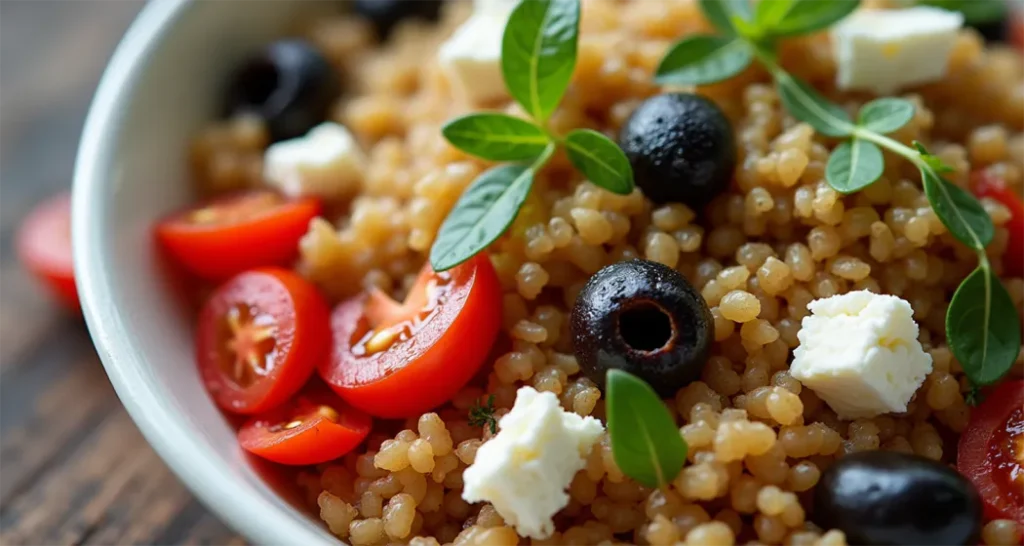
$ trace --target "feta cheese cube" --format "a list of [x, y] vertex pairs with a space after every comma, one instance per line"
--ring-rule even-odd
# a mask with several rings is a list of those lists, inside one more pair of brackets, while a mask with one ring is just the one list
[[457, 95], [474, 104], [483, 104], [497, 101], [508, 97], [501, 69], [501, 52], [504, 29], [510, 15], [517, 2], [513, 0], [475, 0], [473, 13], [440, 48], [438, 54], [440, 62]]
[[585, 459], [604, 431], [602, 424], [594, 417], [583, 417], [563, 410], [554, 394], [523, 387], [518, 390], [514, 408], [499, 421], [500, 432], [478, 449], [474, 462], [464, 472], [463, 499], [469, 502], [487, 501], [521, 535], [537, 539], [549, 538], [554, 531], [553, 516], [568, 504], [569, 497], [566, 491], [575, 474], [585, 466]]
[[308, 196], [335, 198], [356, 193], [362, 181], [366, 159], [354, 138], [344, 126], [329, 121], [312, 128], [305, 136], [276, 143], [268, 147], [264, 155], [264, 180], [291, 197]]
[[875, 294], [867, 291], [857, 291], [813, 301], [808, 306], [812, 314], [804, 318], [798, 336], [800, 344], [795, 350], [790, 373], [824, 400], [841, 418], [848, 419], [873, 416], [889, 412], [905, 412], [910, 399], [932, 369], [932, 357], [922, 349], [918, 339], [918, 327], [912, 318], [913, 312], [908, 302], [895, 296]]
[[861, 90], [882, 94], [888, 94], [907, 86], [938, 80], [945, 75], [949, 56], [965, 17], [960, 13], [927, 6], [916, 6], [911, 8], [898, 10], [860, 10], [838, 24], [831, 31], [834, 55], [838, 62], [837, 84], [840, 89]]

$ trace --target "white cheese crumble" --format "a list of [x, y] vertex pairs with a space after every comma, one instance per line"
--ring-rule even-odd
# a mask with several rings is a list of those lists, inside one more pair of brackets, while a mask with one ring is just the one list
[[513, 9], [518, 3], [514, 0], [475, 0], [473, 13], [440, 48], [438, 54], [441, 65], [453, 86], [455, 92], [471, 103], [477, 104], [493, 102], [508, 97], [501, 69], [501, 50], [504, 28]]
[[949, 56], [964, 20], [963, 14], [927, 6], [916, 6], [908, 9], [892, 10], [860, 10], [834, 26], [831, 32], [834, 55], [838, 62], [837, 84], [840, 89], [861, 90], [882, 94], [888, 94], [907, 86], [938, 80], [945, 76]]
[[351, 134], [344, 126], [329, 121], [312, 128], [305, 136], [276, 143], [267, 148], [264, 157], [264, 179], [271, 185], [279, 189], [285, 194], [292, 197], [309, 196], [335, 198], [356, 193], [362, 181], [367, 159]]
[[907, 301], [891, 295], [881, 295], [866, 291], [857, 291], [813, 301], [808, 306], [812, 314], [804, 318], [798, 336], [800, 344], [795, 350], [790, 373], [818, 395], [843, 419], [869, 417], [885, 413], [906, 411], [908, 402], [932, 369], [932, 359], [918, 341], [918, 326], [914, 321], [912, 308]]
[[537, 539], [549, 538], [554, 531], [553, 516], [568, 504], [569, 497], [566, 491], [575, 474], [585, 466], [585, 459], [604, 431], [603, 426], [597, 419], [563, 411], [554, 393], [537, 391], [529, 387], [518, 389], [514, 408], [499, 421], [500, 432], [478, 449], [474, 462], [464, 472], [464, 489], [461, 497], [468, 502], [489, 501], [505, 521], [514, 526], [518, 534]]

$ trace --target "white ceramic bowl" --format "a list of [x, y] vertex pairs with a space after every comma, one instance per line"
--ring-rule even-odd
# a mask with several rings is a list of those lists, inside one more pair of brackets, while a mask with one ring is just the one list
[[151, 242], [153, 221], [188, 202], [190, 196], [186, 157], [189, 137], [215, 114], [225, 76], [246, 53], [293, 28], [296, 19], [339, 6], [339, 2], [154, 0], [144, 9], [121, 42], [103, 76], [87, 119], [77, 159], [73, 196], [73, 239], [77, 282], [90, 332], [117, 394], [148, 441], [185, 484], [224, 521], [254, 543], [294, 545], [339, 544], [319, 523], [281, 497], [238, 447], [233, 429], [207, 396], [194, 365], [190, 320], [168, 287]]

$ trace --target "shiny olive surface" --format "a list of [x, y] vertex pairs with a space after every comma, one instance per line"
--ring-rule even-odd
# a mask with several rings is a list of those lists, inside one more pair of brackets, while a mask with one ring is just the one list
[[680, 388], [700, 377], [709, 352], [713, 336], [713, 318], [703, 298], [678, 271], [658, 263], [641, 259], [607, 265], [591, 278], [580, 293], [571, 314], [571, 331], [575, 354], [584, 374], [603, 388], [606, 372], [613, 368], [627, 371], [645, 380], [662, 396], [670, 397]]

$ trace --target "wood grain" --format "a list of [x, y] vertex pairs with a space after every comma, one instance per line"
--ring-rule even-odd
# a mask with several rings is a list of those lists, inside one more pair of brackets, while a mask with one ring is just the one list
[[59, 311], [18, 265], [13, 244], [14, 232], [28, 210], [43, 198], [69, 187], [75, 150], [87, 107], [105, 62], [131, 20], [143, 4], [133, 0], [0, 0], [0, 544], [243, 544], [242, 539], [217, 520], [188, 493], [144, 441], [118, 401], [100, 365], [81, 319]]

